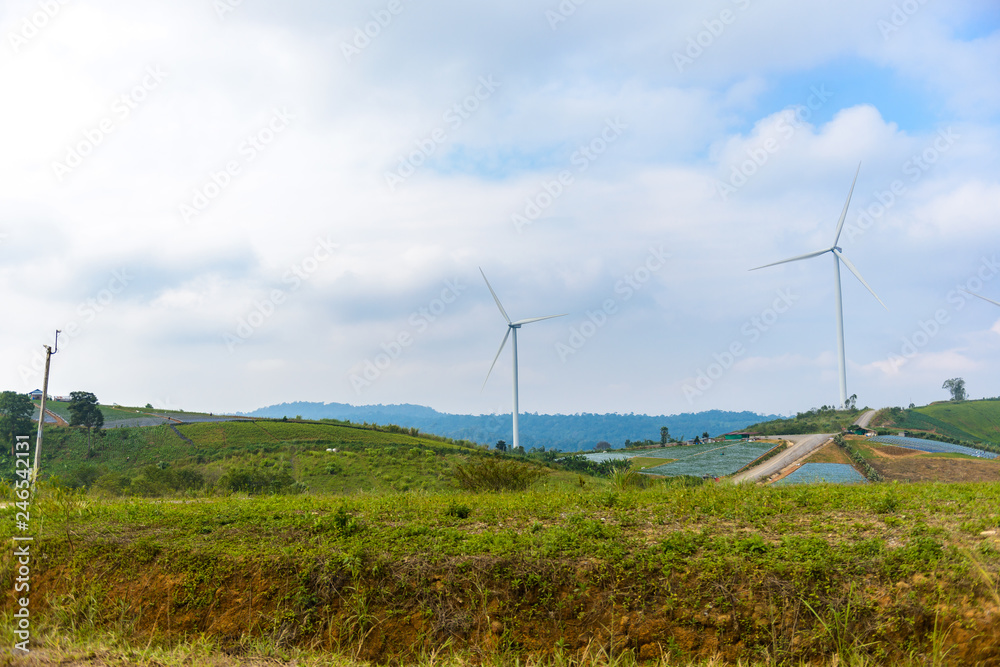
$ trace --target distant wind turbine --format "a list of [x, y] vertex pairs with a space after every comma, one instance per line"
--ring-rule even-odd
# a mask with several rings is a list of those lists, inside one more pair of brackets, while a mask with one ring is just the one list
[[500, 301], [481, 268], [481, 273], [502, 315], [508, 324], [508, 328], [503, 340], [484, 381], [483, 389], [508, 339], [512, 334], [513, 372], [513, 440], [512, 447], [516, 449], [519, 445], [518, 412], [518, 375], [517, 352], [517, 331], [522, 325], [548, 319], [565, 316], [566, 314], [539, 317], [519, 320], [515, 322], [511, 321]]
[[835, 296], [839, 366], [840, 402], [842, 408], [846, 406], [848, 397], [847, 393], [843, 311], [840, 272], [841, 261], [868, 290], [884, 308], [888, 309], [850, 261], [843, 255], [842, 250], [837, 244], [843, 229], [847, 213], [860, 168], [860, 162], [842, 212], [839, 219], [835, 237], [832, 245], [828, 248], [807, 254], [787, 259], [751, 269], [754, 270], [815, 257], [827, 253], [831, 253], [834, 261]]
[[1000, 302], [998, 302], [983, 296], [967, 290], [961, 290], [973, 296], [974, 296], [998, 306], [1000, 306]]

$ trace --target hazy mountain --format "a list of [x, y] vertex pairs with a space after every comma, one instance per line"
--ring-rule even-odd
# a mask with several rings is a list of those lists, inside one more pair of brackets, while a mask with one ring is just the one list
[[[673, 415], [601, 414], [550, 415], [524, 414], [520, 416], [520, 443], [526, 448], [539, 447], [569, 451], [591, 449], [599, 441], [607, 441], [617, 448], [622, 447], [626, 441], [660, 440], [660, 427], [667, 426], [672, 437], [690, 439], [705, 432], [714, 435], [744, 428], [749, 425], [778, 417], [747, 412], [711, 411]], [[359, 423], [391, 424], [418, 428], [422, 432], [491, 445], [502, 439], [509, 443], [512, 439], [511, 415], [461, 415], [441, 413], [431, 408], [412, 404], [355, 406], [337, 403], [293, 402], [265, 407], [244, 414], [261, 417], [300, 417], [308, 419], [332, 418]]]

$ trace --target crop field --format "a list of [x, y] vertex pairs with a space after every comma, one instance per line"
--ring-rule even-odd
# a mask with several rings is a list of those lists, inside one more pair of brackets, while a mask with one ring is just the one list
[[[343, 444], [380, 446], [388, 444], [418, 446], [429, 441], [403, 433], [394, 433], [326, 424], [271, 421], [254, 421], [250, 422], [205, 422], [180, 425], [177, 430], [200, 446], [211, 447], [241, 446], [265, 443], [326, 444], [332, 447]], [[434, 441], [434, 445], [459, 450], [458, 446]]]
[[[211, 485], [231, 469], [285, 470], [314, 493], [399, 492], [410, 490], [436, 491], [453, 488], [451, 473], [453, 466], [470, 454], [481, 454], [481, 450], [399, 432], [386, 432], [330, 424], [261, 421], [109, 428], [93, 435], [89, 444], [85, 430], [47, 426], [42, 456], [42, 469], [62, 482], [73, 484], [84, 474], [90, 480], [108, 474], [120, 474], [134, 480], [148, 467], [196, 470]], [[5, 457], [0, 474], [9, 478], [13, 471], [12, 457]], [[553, 476], [553, 484], [565, 477], [576, 483], [578, 476], [560, 473]]]
[[[915, 413], [924, 417], [935, 427], [939, 425], [944, 428], [935, 428], [943, 434], [960, 439], [1000, 442], [1000, 400], [978, 400], [980, 401], [946, 402], [937, 403], [908, 411], [911, 416]], [[960, 429], [965, 435], [954, 435], [947, 431]]]
[[829, 483], [836, 484], [850, 484], [867, 483], [866, 478], [849, 464], [839, 463], [815, 463], [807, 462], [790, 474], [773, 483], [777, 486], [796, 484]]
[[741, 441], [731, 444], [712, 443], [690, 446], [669, 448], [666, 455], [677, 460], [670, 463], [643, 470], [643, 474], [649, 474], [667, 476], [680, 476], [684, 475], [720, 477], [734, 473], [775, 447], [775, 443], [759, 441], [755, 442]]
[[[70, 420], [71, 416], [68, 409], [69, 404], [64, 402], [60, 402], [48, 400], [46, 402], [46, 409], [51, 411], [68, 421]], [[37, 411], [40, 407], [40, 401], [35, 400], [33, 403]]]
[[930, 453], [952, 453], [987, 459], [994, 459], [999, 458], [997, 454], [959, 445], [916, 438], [897, 436], [877, 436], [869, 439], [869, 442], [880, 443]]
[[[637, 457], [657, 459], [673, 459], [678, 458], [674, 453], [684, 450], [688, 450], [692, 447], [665, 447], [661, 448], [634, 450], [625, 450], [610, 452], [603, 452], [586, 454], [580, 455], [585, 458], [598, 463], [615, 460], [631, 459]], [[702, 445], [691, 446], [694, 447], [702, 447]]]

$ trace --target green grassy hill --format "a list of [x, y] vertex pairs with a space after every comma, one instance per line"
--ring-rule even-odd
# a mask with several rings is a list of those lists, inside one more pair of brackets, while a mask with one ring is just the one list
[[744, 430], [765, 435], [788, 435], [814, 433], [838, 433], [843, 428], [851, 425], [866, 410], [862, 409], [846, 410], [837, 410], [828, 406], [798, 413], [794, 418], [777, 419], [752, 425]]
[[941, 436], [964, 441], [1000, 443], [1000, 399], [984, 399], [986, 400], [955, 402], [942, 402], [911, 409], [891, 408], [880, 411], [873, 422], [873, 426]]
[[[307, 491], [320, 494], [376, 493], [455, 490], [452, 469], [470, 456], [482, 456], [486, 451], [469, 443], [456, 443], [396, 427], [375, 428], [315, 422], [257, 420], [248, 422], [221, 422], [114, 428], [93, 435], [88, 445], [87, 431], [47, 425], [42, 450], [42, 478], [56, 476], [64, 485], [89, 487], [113, 495], [127, 494], [153, 496], [215, 487], [224, 476], [235, 471], [254, 475], [263, 483], [289, 491]], [[14, 476], [14, 460], [5, 452], [0, 457], [0, 476], [9, 480]], [[578, 483], [577, 475], [562, 470], [547, 479], [550, 485]]]

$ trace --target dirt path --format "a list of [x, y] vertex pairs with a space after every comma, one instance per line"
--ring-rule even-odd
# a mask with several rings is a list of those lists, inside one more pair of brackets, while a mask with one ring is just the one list
[[45, 411], [48, 416], [52, 417], [55, 421], [57, 426], [69, 426], [69, 424], [64, 418], [47, 408]]
[[735, 483], [748, 482], [755, 482], [772, 475], [804, 459], [825, 444], [832, 438], [832, 434], [810, 434], [800, 435], [775, 436], [775, 439], [788, 440], [792, 445], [787, 450], [771, 459], [749, 470], [734, 476], [731, 480]]

